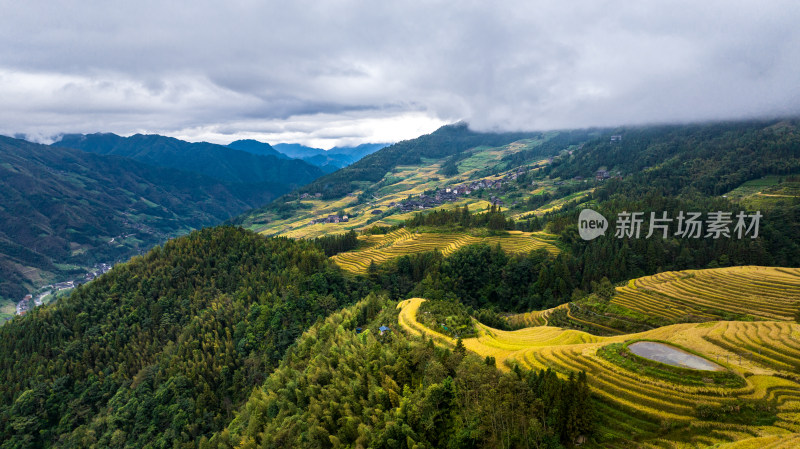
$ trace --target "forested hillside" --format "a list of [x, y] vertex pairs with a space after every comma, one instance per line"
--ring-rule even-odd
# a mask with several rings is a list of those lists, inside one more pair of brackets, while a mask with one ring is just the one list
[[136, 447], [166, 447], [193, 442], [225, 427], [256, 386], [260, 385], [278, 363], [287, 347], [313, 322], [366, 295], [357, 281], [343, 277], [313, 244], [282, 239], [266, 239], [239, 229], [225, 227], [202, 230], [172, 241], [120, 266], [53, 305], [40, 307], [0, 328], [0, 438], [3, 448], [44, 447], [123, 447], [123, 442]]
[[[373, 153], [374, 164], [355, 164], [271, 204], [265, 219], [275, 226], [317, 227], [307, 240], [263, 236], [232, 226], [196, 231], [123, 264], [59, 302], [36, 309], [0, 328], [0, 419], [3, 447], [203, 447], [559, 448], [575, 446], [636, 448], [648, 444], [709, 446], [751, 438], [755, 429], [776, 440], [797, 429], [800, 406], [796, 375], [798, 348], [789, 338], [798, 331], [800, 236], [800, 130], [796, 120], [770, 121], [506, 135], [482, 135], [458, 125]], [[688, 238], [679, 235], [675, 220], [653, 237], [615, 236], [613, 220], [624, 211], [678, 216], [681, 212], [760, 213], [759, 235]], [[627, 348], [645, 339], [707, 360], [716, 371], [705, 372], [646, 359]], [[590, 242], [578, 236], [578, 213], [588, 207], [610, 219], [610, 230]], [[308, 212], [331, 213], [329, 221], [308, 223]]]
[[[0, 328], [0, 369], [3, 386], [0, 410], [4, 448], [33, 447], [147, 447], [169, 447], [185, 443], [205, 445], [209, 437], [216, 445], [239, 438], [224, 431], [239, 409], [248, 411], [230, 425], [245, 438], [312, 447], [312, 440], [331, 441], [327, 434], [346, 442], [393, 448], [393, 441], [417, 441], [436, 448], [453, 437], [466, 444], [495, 448], [498, 441], [520, 442], [532, 439], [553, 448], [557, 441], [569, 442], [591, 432], [589, 399], [584, 380], [574, 379], [572, 386], [559, 381], [554, 374], [516, 373], [501, 375], [491, 363], [459, 351], [443, 351], [395, 332], [381, 337], [377, 327], [397, 320], [393, 305], [368, 293], [381, 287], [365, 279], [345, 277], [314, 244], [279, 238], [267, 239], [237, 228], [225, 227], [193, 232], [120, 266], [57, 303], [38, 308]], [[357, 307], [337, 314], [302, 340], [274, 374], [287, 348], [314, 322], [363, 297], [369, 297]], [[341, 404], [360, 402], [359, 411], [347, 406], [328, 417], [311, 404], [324, 401], [335, 390]], [[252, 389], [266, 381], [267, 397], [291, 383], [298, 393], [267, 402]], [[505, 424], [490, 427], [477, 418], [489, 412]], [[355, 388], [347, 392], [335, 386], [344, 383]], [[355, 327], [369, 328], [357, 337]], [[353, 372], [362, 380], [353, 385]]]
[[567, 179], [577, 176], [590, 177], [600, 168], [625, 175], [626, 194], [632, 196], [647, 192], [657, 192], [663, 195], [684, 195], [699, 194], [713, 196], [722, 195], [747, 181], [769, 175], [788, 175], [800, 172], [800, 121], [794, 119], [751, 122], [740, 122], [633, 128], [614, 130], [622, 139], [614, 142], [604, 138], [593, 140], [571, 154], [556, 158], [544, 172], [552, 177]]

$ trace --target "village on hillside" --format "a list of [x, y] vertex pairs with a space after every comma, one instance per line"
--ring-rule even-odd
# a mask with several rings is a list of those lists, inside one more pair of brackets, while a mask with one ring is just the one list
[[95, 265], [93, 269], [89, 271], [83, 276], [76, 279], [48, 285], [41, 287], [36, 295], [29, 294], [17, 303], [15, 315], [24, 315], [32, 309], [43, 304], [46, 297], [50, 295], [54, 295], [59, 292], [69, 290], [93, 280], [103, 274], [111, 270], [112, 265], [107, 263], [100, 263]]
[[[398, 213], [407, 213], [435, 208], [447, 203], [453, 203], [482, 190], [491, 190], [498, 191], [498, 195], [490, 195], [486, 201], [496, 206], [504, 206], [505, 202], [499, 197], [499, 192], [510, 183], [516, 181], [530, 170], [537, 167], [523, 166], [510, 171], [495, 179], [489, 177], [447, 186], [440, 186], [431, 191], [427, 191], [418, 195], [410, 195], [405, 199], [388, 203], [386, 209], [372, 209], [369, 213], [377, 216], [393, 210]], [[310, 220], [308, 225], [321, 224], [331, 224], [348, 223], [353, 216], [341, 212], [337, 214], [331, 214]], [[620, 174], [611, 172], [603, 166], [595, 172], [595, 181], [602, 182], [611, 178], [621, 178]], [[321, 194], [317, 193], [313, 195], [304, 192], [299, 199], [321, 198]], [[559, 186], [564, 185], [566, 181], [554, 181], [553, 186]], [[588, 181], [580, 176], [576, 176], [573, 181]], [[535, 188], [540, 184], [533, 180], [531, 187]]]

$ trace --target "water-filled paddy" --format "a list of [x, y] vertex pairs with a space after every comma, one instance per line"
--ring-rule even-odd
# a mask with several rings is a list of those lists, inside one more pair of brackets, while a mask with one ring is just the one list
[[669, 345], [655, 342], [642, 341], [628, 345], [627, 348], [633, 353], [641, 357], [674, 366], [699, 370], [714, 371], [719, 371], [725, 369], [717, 364], [703, 358]]

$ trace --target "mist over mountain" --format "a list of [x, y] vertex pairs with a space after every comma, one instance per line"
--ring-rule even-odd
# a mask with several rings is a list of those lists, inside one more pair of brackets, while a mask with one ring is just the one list
[[115, 2], [86, 0], [65, 6], [41, 1], [15, 2], [0, 14], [0, 136], [0, 159], [0, 449], [800, 449], [800, 14], [798, 0], [638, 2], [623, 1], [397, 2]]
[[309, 147], [301, 144], [293, 143], [281, 143], [273, 145], [273, 148], [286, 155], [293, 158], [302, 158], [315, 156], [325, 154], [325, 150], [318, 148]]

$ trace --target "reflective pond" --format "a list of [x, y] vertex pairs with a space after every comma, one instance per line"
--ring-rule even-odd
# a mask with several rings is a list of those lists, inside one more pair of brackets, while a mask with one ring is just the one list
[[670, 345], [654, 342], [643, 341], [634, 343], [626, 346], [631, 352], [641, 357], [674, 366], [699, 370], [718, 371], [725, 369], [717, 364], [698, 356], [692, 354]]

